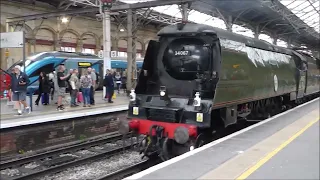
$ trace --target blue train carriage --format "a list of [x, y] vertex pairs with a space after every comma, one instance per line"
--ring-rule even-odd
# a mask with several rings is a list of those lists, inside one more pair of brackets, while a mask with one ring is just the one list
[[[66, 68], [66, 73], [71, 69], [75, 68], [79, 69], [79, 74], [82, 74], [83, 70], [89, 67], [94, 68], [97, 75], [97, 84], [96, 89], [101, 89], [103, 86], [103, 59], [102, 59], [95, 55], [89, 54], [70, 52], [52, 51], [54, 52], [45, 52], [37, 53], [31, 56], [27, 57], [25, 64], [26, 68], [25, 72], [29, 76], [30, 80], [29, 88], [37, 90], [38, 88], [38, 79], [40, 72], [44, 72], [48, 74], [54, 70], [57, 70], [58, 65], [64, 63]], [[126, 57], [114, 57], [111, 61], [111, 69], [123, 69], [127, 68], [127, 62]], [[137, 59], [137, 68], [141, 68], [143, 59], [139, 58], [141, 59]], [[10, 69], [16, 65], [23, 66], [23, 61], [21, 60], [11, 66]]]

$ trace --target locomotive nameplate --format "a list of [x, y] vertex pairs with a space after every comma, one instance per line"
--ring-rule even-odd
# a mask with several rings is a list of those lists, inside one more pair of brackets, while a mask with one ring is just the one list
[[182, 50], [184, 51], [174, 51], [174, 55], [177, 56], [190, 56], [190, 51]]

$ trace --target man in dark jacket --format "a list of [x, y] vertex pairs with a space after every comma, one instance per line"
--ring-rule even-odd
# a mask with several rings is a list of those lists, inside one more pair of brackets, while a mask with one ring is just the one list
[[114, 86], [113, 75], [112, 71], [108, 69], [107, 72], [106, 76], [105, 74], [104, 84], [106, 87], [106, 96], [108, 97], [108, 101], [109, 103], [113, 103], [112, 98], [114, 91]]
[[26, 101], [27, 87], [30, 81], [27, 75], [23, 72], [21, 72], [21, 67], [18, 65], [17, 64], [14, 68], [14, 74], [12, 74], [11, 87], [13, 95], [12, 96], [12, 100], [16, 102], [16, 106], [18, 110], [18, 115], [22, 115], [21, 104], [23, 104], [25, 109], [27, 113], [31, 113], [31, 109], [30, 108], [27, 104]]

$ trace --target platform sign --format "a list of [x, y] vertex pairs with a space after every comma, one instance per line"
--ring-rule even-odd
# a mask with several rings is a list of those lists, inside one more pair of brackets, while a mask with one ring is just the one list
[[78, 62], [78, 68], [87, 68], [92, 66], [92, 63], [88, 62]]
[[98, 52], [98, 56], [99, 58], [103, 58], [103, 51], [102, 50]]
[[117, 51], [111, 51], [111, 57], [117, 57]]
[[0, 33], [0, 40], [1, 38], [0, 44], [0, 48], [23, 48], [24, 46], [24, 32], [20, 31], [22, 32], [12, 32]]

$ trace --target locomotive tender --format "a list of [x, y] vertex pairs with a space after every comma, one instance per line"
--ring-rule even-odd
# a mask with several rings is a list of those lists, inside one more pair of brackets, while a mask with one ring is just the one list
[[159, 155], [164, 160], [201, 146], [213, 132], [223, 131], [227, 127], [237, 123], [240, 119], [249, 120], [262, 120], [280, 112], [294, 103], [298, 103], [310, 96], [319, 96], [320, 81], [319, 76], [320, 60], [302, 52], [276, 46], [266, 42], [205, 25], [187, 23], [167, 26], [158, 33], [159, 41], [150, 41], [136, 88], [131, 91], [128, 115], [129, 121], [121, 121], [119, 127], [119, 132], [125, 134], [131, 131], [141, 134], [146, 135], [140, 146], [146, 156]]

